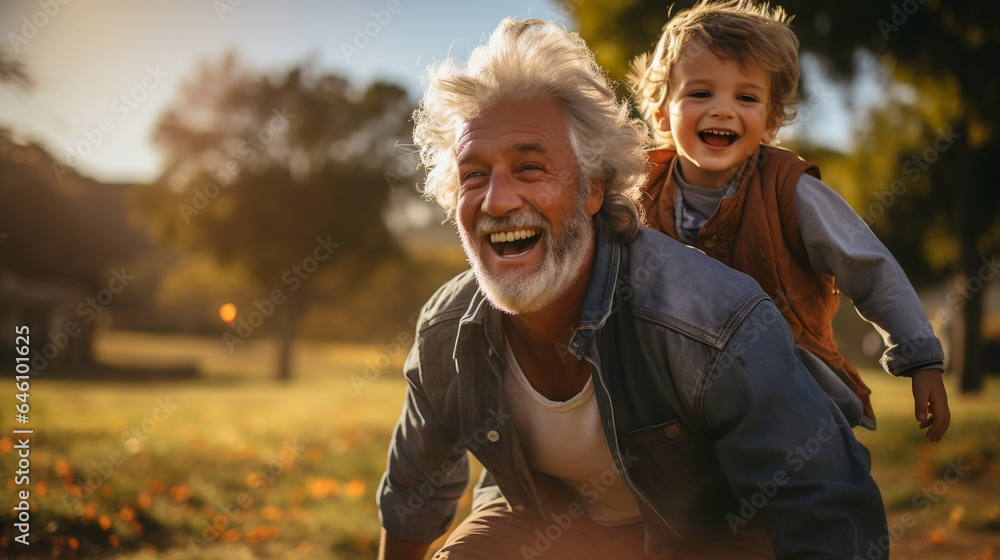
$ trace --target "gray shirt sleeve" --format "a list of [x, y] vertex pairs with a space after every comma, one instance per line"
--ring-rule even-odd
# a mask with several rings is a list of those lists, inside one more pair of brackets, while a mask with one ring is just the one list
[[795, 204], [800, 230], [810, 263], [815, 270], [833, 275], [840, 290], [851, 299], [860, 315], [875, 326], [887, 346], [880, 361], [886, 371], [897, 376], [907, 376], [926, 368], [943, 369], [944, 355], [940, 341], [934, 334], [924, 308], [899, 264], [858, 215], [833, 189], [814, 177], [804, 173], [796, 185]]

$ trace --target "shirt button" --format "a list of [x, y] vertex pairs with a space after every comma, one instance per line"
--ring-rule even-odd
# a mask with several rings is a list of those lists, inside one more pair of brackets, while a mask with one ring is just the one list
[[669, 437], [673, 438], [679, 436], [683, 431], [682, 427], [677, 424], [672, 424], [665, 427], [665, 434]]
[[488, 355], [491, 356], [493, 355], [493, 350], [491, 346], [488, 350]]
[[703, 242], [704, 247], [708, 248], [712, 248], [715, 244], [713, 239], [708, 239]]
[[496, 431], [492, 430], [487, 433], [487, 439], [491, 442], [497, 442], [500, 438], [500, 434]]
[[514, 506], [514, 510], [518, 512], [524, 512], [525, 510], [526, 509], [524, 505], [519, 504]]

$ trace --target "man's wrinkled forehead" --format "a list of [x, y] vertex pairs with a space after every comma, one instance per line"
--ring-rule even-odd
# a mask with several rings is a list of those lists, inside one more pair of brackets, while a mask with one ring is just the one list
[[[521, 137], [539, 136], [539, 127], [524, 123], [508, 122], [496, 122], [485, 124], [475, 120], [463, 122], [459, 127], [456, 136], [455, 154], [459, 163], [468, 156], [471, 149], [478, 143], [486, 142], [517, 134]], [[533, 142], [519, 142], [511, 148], [521, 151], [531, 151], [546, 152], [543, 141]]]
[[[478, 144], [500, 141], [505, 145], [510, 141], [508, 148], [520, 151], [531, 151], [546, 152], [551, 148], [563, 143], [569, 143], [569, 125], [564, 108], [552, 98], [544, 101], [513, 103], [493, 108], [458, 123], [455, 138], [455, 155], [459, 162], [468, 154], [469, 150]], [[553, 128], [553, 122], [543, 117], [557, 114], [558, 123]]]

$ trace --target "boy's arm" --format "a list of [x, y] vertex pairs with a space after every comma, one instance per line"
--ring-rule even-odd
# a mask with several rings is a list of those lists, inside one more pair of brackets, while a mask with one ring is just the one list
[[928, 429], [924, 437], [933, 442], [939, 441], [946, 431], [950, 423], [950, 410], [948, 404], [947, 396], [940, 369], [926, 369], [912, 374], [912, 389], [915, 406], [915, 417], [921, 429]]
[[875, 325], [887, 348], [881, 360], [883, 367], [893, 375], [911, 377], [915, 408], [915, 416], [922, 429], [929, 428], [925, 436], [932, 441], [938, 441], [949, 427], [950, 415], [942, 377], [944, 356], [940, 342], [934, 334], [922, 305], [901, 267], [862, 219], [833, 189], [812, 176], [803, 175], [796, 186], [795, 201], [797, 219], [810, 264], [817, 271], [833, 275], [840, 290], [851, 299], [861, 316]]
[[943, 350], [931, 327], [924, 308], [899, 264], [861, 218], [833, 189], [811, 176], [803, 175], [796, 187], [795, 203], [798, 222], [810, 265], [817, 271], [833, 275], [840, 290], [851, 299], [861, 315], [876, 326], [887, 347], [881, 361], [887, 371], [896, 376], [908, 376], [925, 369], [943, 369]]

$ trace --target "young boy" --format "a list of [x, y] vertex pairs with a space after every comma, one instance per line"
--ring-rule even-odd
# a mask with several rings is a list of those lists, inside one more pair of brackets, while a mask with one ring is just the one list
[[859, 313], [875, 325], [888, 346], [880, 362], [891, 375], [911, 377], [917, 422], [929, 440], [938, 441], [948, 428], [950, 413], [942, 377], [944, 354], [915, 292], [895, 259], [839, 195], [819, 180], [818, 168], [789, 151], [769, 146], [780, 126], [794, 119], [798, 77], [798, 41], [789, 25], [791, 20], [782, 9], [748, 0], [704, 1], [678, 14], [667, 23], [655, 51], [634, 60], [630, 79], [643, 115], [651, 122], [661, 147], [650, 152], [650, 173], [643, 202], [648, 224], [755, 278], [773, 299], [795, 335], [799, 356], [853, 424], [875, 429], [869, 387], [838, 351], [830, 323], [839, 305], [840, 290], [852, 299]]

